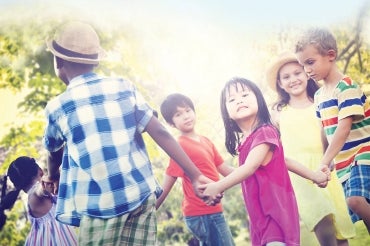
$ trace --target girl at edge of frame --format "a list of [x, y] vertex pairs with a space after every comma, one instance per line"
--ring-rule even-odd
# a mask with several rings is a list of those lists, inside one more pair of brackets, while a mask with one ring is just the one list
[[[25, 156], [19, 157], [10, 164], [8, 171], [3, 180], [0, 207], [0, 229], [2, 229], [6, 222], [6, 217], [4, 210], [12, 208], [22, 190], [28, 195], [27, 209], [30, 222], [31, 222], [31, 229], [26, 239], [25, 244], [27, 246], [39, 245], [44, 246], [48, 245], [71, 246], [77, 245], [77, 237], [73, 228], [56, 220], [55, 217], [56, 195], [51, 194], [54, 188], [53, 183], [48, 181], [44, 175], [43, 171], [33, 158]], [[15, 189], [6, 194], [7, 184], [8, 177], [14, 185]]]

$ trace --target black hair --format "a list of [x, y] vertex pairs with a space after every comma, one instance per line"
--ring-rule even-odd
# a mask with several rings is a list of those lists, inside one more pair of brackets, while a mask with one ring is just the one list
[[167, 96], [165, 100], [162, 103], [160, 109], [162, 115], [166, 122], [170, 124], [174, 124], [172, 119], [177, 110], [177, 107], [190, 107], [194, 112], [195, 110], [194, 105], [191, 99], [188, 97], [182, 94], [178, 93], [174, 93]]
[[[278, 99], [276, 103], [273, 104], [272, 109], [275, 109], [279, 111], [285, 106], [289, 104], [290, 99], [290, 95], [276, 83], [276, 90], [278, 95]], [[316, 92], [319, 88], [319, 86], [317, 82], [311, 78], [309, 78], [307, 82], [307, 88], [306, 86], [307, 95], [312, 101]]]
[[236, 156], [237, 154], [237, 147], [240, 143], [241, 135], [241, 130], [235, 121], [231, 119], [228, 113], [226, 106], [226, 96], [229, 92], [231, 87], [238, 89], [237, 85], [241, 85], [243, 89], [247, 88], [251, 90], [255, 94], [257, 101], [258, 106], [257, 119], [257, 124], [254, 130], [258, 129], [261, 126], [267, 124], [272, 125], [271, 119], [267, 104], [261, 91], [255, 83], [251, 81], [244, 78], [236, 77], [228, 81], [225, 85], [221, 93], [220, 104], [221, 112], [225, 130], [225, 144], [226, 148], [231, 155]]
[[[40, 168], [38, 164], [36, 163], [35, 159], [25, 156], [19, 157], [10, 164], [7, 175], [5, 175], [2, 181], [1, 199], [0, 206], [0, 231], [5, 224], [7, 218], [4, 210], [11, 209], [16, 201], [21, 190], [22, 190], [30, 186], [37, 175]], [[8, 177], [14, 185], [15, 189], [11, 191], [6, 194], [7, 186], [7, 181]]]

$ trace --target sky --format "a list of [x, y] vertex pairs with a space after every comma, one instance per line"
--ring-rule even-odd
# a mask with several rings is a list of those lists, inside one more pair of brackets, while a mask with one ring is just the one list
[[[289, 0], [272, 1], [268, 0], [223, 0], [98, 0], [0, 0], [0, 16], [11, 18], [25, 15], [22, 11], [14, 11], [15, 8], [22, 8], [26, 11], [32, 10], [30, 18], [36, 18], [40, 15], [56, 15], [68, 13], [71, 18], [79, 18], [108, 26], [123, 24], [133, 30], [139, 43], [140, 51], [138, 59], [144, 59], [148, 65], [144, 68], [152, 75], [152, 83], [160, 87], [164, 93], [181, 92], [190, 96], [197, 104], [208, 105], [218, 108], [218, 95], [221, 87], [229, 79], [235, 76], [247, 77], [259, 84], [263, 82], [263, 72], [270, 57], [264, 55], [264, 45], [276, 40], [271, 40], [272, 34], [284, 29], [294, 30], [308, 26], [319, 26], [330, 27], [343, 24], [354, 24], [359, 11], [365, 8], [365, 4], [369, 4], [370, 0], [313, 0], [309, 1]], [[7, 116], [0, 120], [0, 125], [5, 121], [14, 120], [15, 103], [7, 99], [0, 90], [2, 105], [7, 105]], [[368, 30], [370, 23], [366, 23]], [[370, 41], [370, 29], [368, 32]]]

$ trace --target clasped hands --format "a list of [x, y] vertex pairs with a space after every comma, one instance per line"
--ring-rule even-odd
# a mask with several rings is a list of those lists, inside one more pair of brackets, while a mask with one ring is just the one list
[[196, 195], [203, 200], [206, 204], [210, 206], [214, 206], [221, 202], [221, 200], [223, 196], [223, 192], [218, 192], [214, 194], [205, 193], [206, 187], [208, 191], [209, 186], [216, 183], [212, 180], [203, 175], [200, 175], [197, 179], [193, 181], [193, 185]]
[[334, 168], [333, 164], [332, 166], [331, 164], [329, 168], [327, 165], [320, 165], [319, 169], [316, 171], [312, 180], [313, 182], [319, 186], [319, 187], [324, 188], [326, 187], [331, 178], [331, 172]]

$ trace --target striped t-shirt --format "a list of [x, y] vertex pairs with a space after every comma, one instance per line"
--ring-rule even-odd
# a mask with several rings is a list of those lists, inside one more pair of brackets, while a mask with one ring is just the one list
[[333, 93], [329, 95], [325, 93], [323, 87], [316, 92], [315, 97], [316, 113], [322, 124], [329, 143], [331, 142], [338, 124], [338, 121], [347, 117], [353, 117], [353, 123], [348, 137], [343, 147], [334, 160], [338, 176], [341, 182], [345, 181], [349, 177], [350, 167], [356, 163], [370, 165], [370, 104], [369, 100], [358, 85], [352, 81], [349, 77], [344, 77], [337, 85]]

